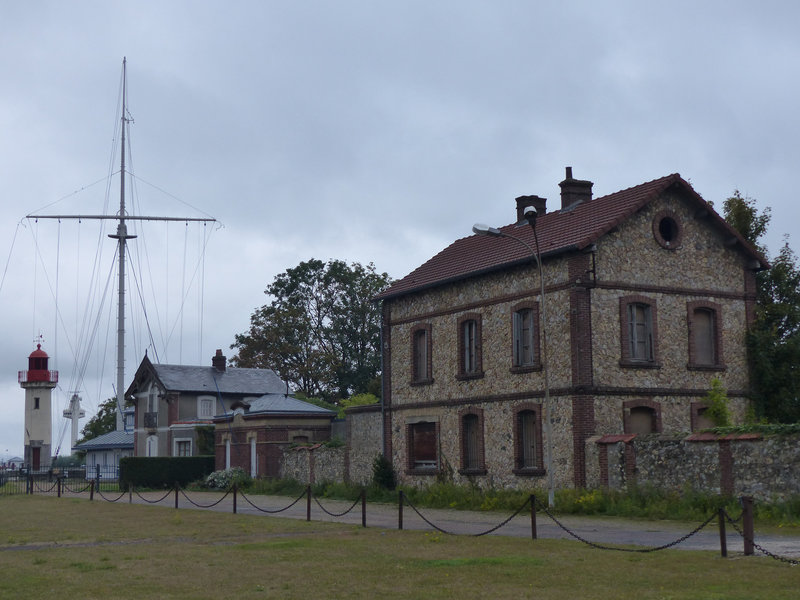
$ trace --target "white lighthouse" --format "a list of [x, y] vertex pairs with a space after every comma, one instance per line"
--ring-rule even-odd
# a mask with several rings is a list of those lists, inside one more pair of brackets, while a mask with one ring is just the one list
[[25, 466], [32, 470], [36, 470], [49, 468], [51, 464], [52, 440], [52, 421], [51, 394], [58, 381], [58, 371], [49, 371], [48, 366], [49, 357], [41, 348], [41, 344], [37, 344], [37, 349], [30, 354], [28, 360], [28, 371], [19, 371], [18, 378], [19, 384], [25, 391], [25, 412], [24, 457]]

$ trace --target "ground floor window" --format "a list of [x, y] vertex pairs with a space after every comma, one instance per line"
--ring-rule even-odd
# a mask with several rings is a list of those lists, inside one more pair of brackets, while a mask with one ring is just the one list
[[438, 452], [437, 423], [433, 422], [419, 422], [407, 425], [407, 432], [408, 448], [409, 452], [408, 463], [409, 468], [413, 470], [424, 470], [435, 471], [438, 467]]
[[465, 474], [476, 474], [485, 473], [484, 447], [483, 430], [483, 418], [482, 411], [476, 411], [473, 409], [461, 416], [461, 453], [462, 465], [461, 472]]
[[191, 456], [191, 440], [176, 440], [175, 445], [175, 456], [183, 457], [187, 456]]
[[514, 452], [515, 472], [519, 474], [544, 474], [541, 414], [541, 406], [534, 404], [527, 404], [516, 408], [514, 415], [514, 437], [515, 445]]

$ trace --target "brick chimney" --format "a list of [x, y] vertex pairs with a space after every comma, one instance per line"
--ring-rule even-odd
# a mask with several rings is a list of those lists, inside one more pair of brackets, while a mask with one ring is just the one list
[[524, 210], [528, 207], [533, 205], [539, 215], [543, 215], [546, 211], [546, 198], [542, 198], [534, 195], [522, 196], [516, 198], [517, 222], [523, 221], [524, 215]]
[[589, 202], [592, 198], [592, 191], [593, 183], [590, 181], [574, 179], [572, 175], [572, 167], [566, 166], [566, 179], [559, 184], [561, 191], [561, 211], [582, 202]]
[[212, 367], [216, 369], [217, 371], [222, 372], [226, 372], [226, 356], [223, 355], [221, 349], [217, 349], [215, 356], [212, 357]]

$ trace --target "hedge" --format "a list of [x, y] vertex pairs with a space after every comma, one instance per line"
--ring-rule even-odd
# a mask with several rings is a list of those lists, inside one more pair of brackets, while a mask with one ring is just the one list
[[203, 478], [214, 470], [215, 462], [215, 456], [173, 457], [125, 457], [120, 460], [120, 485], [122, 489], [128, 489], [131, 485], [141, 488], [168, 488], [178, 484], [183, 487], [189, 483]]

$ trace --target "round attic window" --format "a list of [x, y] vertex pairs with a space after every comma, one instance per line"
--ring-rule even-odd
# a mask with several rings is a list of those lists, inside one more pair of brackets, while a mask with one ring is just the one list
[[656, 240], [661, 246], [667, 249], [676, 249], [680, 245], [682, 234], [680, 223], [676, 215], [670, 211], [663, 211], [655, 216], [653, 223], [653, 233]]

